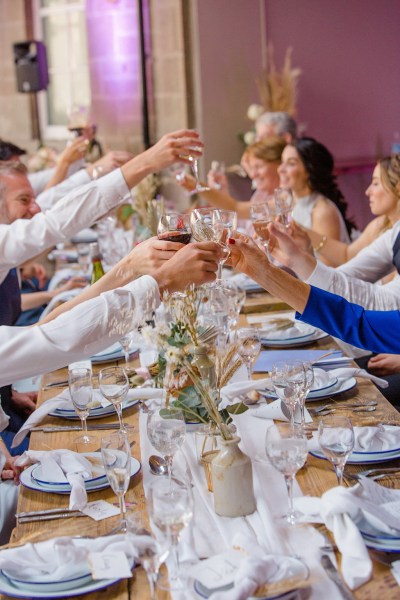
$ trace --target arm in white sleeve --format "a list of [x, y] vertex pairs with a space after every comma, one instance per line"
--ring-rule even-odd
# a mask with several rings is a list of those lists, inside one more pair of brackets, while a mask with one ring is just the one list
[[60, 183], [40, 193], [36, 198], [36, 202], [40, 207], [43, 212], [50, 210], [56, 202], [63, 198], [68, 193], [78, 187], [88, 183], [92, 180], [86, 170], [87, 169], [81, 169]]
[[42, 192], [47, 184], [53, 176], [55, 168], [53, 166], [52, 168], [44, 169], [36, 172], [28, 173], [28, 178], [31, 185], [33, 189], [35, 196], [36, 196]]
[[312, 274], [306, 281], [308, 284], [341, 296], [351, 302], [359, 305], [366, 309], [373, 310], [396, 310], [400, 309], [400, 279], [398, 276], [392, 281], [385, 285], [380, 285], [361, 280], [354, 277], [349, 277], [338, 269], [333, 268], [318, 262]]
[[59, 242], [68, 240], [73, 235], [82, 229], [91, 225], [99, 218], [123, 202], [126, 195], [129, 191], [121, 171], [118, 169], [100, 179], [75, 189], [61, 200], [51, 209], [45, 213], [38, 213], [31, 219], [19, 219], [8, 225], [0, 224], [0, 283], [3, 281], [9, 269], [15, 267]]
[[120, 288], [106, 292], [95, 298], [82, 303], [48, 323], [31, 327], [18, 327], [0, 326], [0, 387], [16, 380], [63, 367], [72, 362], [89, 357], [117, 341], [126, 333], [134, 329], [146, 320], [160, 303], [160, 298], [157, 282], [150, 276], [144, 276]]

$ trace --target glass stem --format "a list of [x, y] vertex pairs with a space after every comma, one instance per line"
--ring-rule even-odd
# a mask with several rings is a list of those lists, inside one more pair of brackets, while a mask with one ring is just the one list
[[86, 438], [88, 437], [88, 433], [86, 420], [86, 416], [84, 415], [82, 416], [81, 417], [82, 429], [83, 437]]
[[192, 163], [192, 167], [193, 173], [195, 177], [196, 183], [196, 188], [199, 183], [198, 170], [198, 163], [197, 159], [193, 159]]
[[180, 567], [178, 554], [177, 547], [177, 541], [174, 536], [170, 533], [171, 550], [170, 554], [172, 559], [173, 571], [170, 575], [170, 580], [175, 580], [179, 579], [179, 575]]
[[119, 505], [121, 518], [121, 523], [122, 527], [126, 528], [126, 521], [125, 517], [126, 513], [126, 505], [125, 501], [124, 494], [123, 494], [118, 497], [119, 501]]
[[152, 572], [147, 572], [147, 576], [150, 590], [150, 599], [152, 600], [156, 600], [155, 589], [155, 587], [157, 579], [157, 574]]
[[295, 520], [294, 516], [293, 499], [293, 482], [294, 476], [292, 475], [285, 475], [285, 482], [287, 487], [288, 497], [288, 505], [287, 521], [292, 524], [293, 524]]
[[333, 463], [334, 468], [337, 478], [339, 487], [340, 486], [342, 485], [343, 478], [344, 464], [340, 463]]
[[217, 275], [215, 280], [220, 282], [222, 279], [222, 267], [225, 261], [219, 261], [218, 266]]
[[124, 425], [122, 419], [122, 408], [121, 403], [118, 403], [114, 405], [116, 410], [120, 426], [120, 431], [122, 432], [126, 431], [124, 429]]
[[251, 380], [252, 378], [252, 364], [251, 362], [247, 362], [246, 364], [248, 375], [248, 379]]
[[168, 455], [164, 457], [166, 461], [167, 465], [168, 472], [168, 476], [170, 485], [172, 485], [172, 473], [173, 461], [173, 457], [172, 455]]
[[301, 426], [303, 430], [305, 426], [305, 396], [301, 396], [299, 400], [300, 404], [301, 420]]

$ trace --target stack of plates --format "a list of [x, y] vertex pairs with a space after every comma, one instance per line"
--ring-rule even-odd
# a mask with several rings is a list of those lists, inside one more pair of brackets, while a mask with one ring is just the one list
[[[21, 483], [26, 487], [33, 490], [61, 494], [70, 494], [71, 490], [70, 484], [64, 481], [52, 482], [47, 481], [45, 474], [42, 473], [42, 468], [40, 464], [34, 464], [23, 471], [20, 476]], [[83, 455], [89, 459], [93, 466], [93, 477], [85, 481], [85, 487], [87, 492], [97, 491], [109, 487], [109, 483], [102, 463], [101, 452], [91, 452]], [[131, 456], [131, 477], [140, 471], [141, 466], [139, 461]]]
[[[357, 380], [353, 377], [343, 380], [336, 377], [330, 377], [329, 380], [322, 385], [312, 388], [308, 394], [306, 400], [309, 401], [317, 401], [321, 399], [331, 397], [353, 389], [357, 384]], [[268, 391], [260, 392], [262, 396], [270, 398], [278, 398], [274, 391]]]
[[260, 329], [260, 335], [263, 346], [274, 347], [296, 347], [310, 344], [327, 336], [327, 334], [321, 330], [306, 324], [296, 322], [291, 326], [286, 329], [279, 329], [275, 327], [271, 327]]
[[393, 533], [388, 533], [380, 530], [378, 526], [373, 525], [363, 517], [356, 523], [367, 546], [376, 550], [381, 551], [399, 553], [400, 555], [400, 531]]
[[[400, 448], [394, 448], [389, 450], [369, 452], [365, 451], [361, 452], [352, 452], [349, 457], [347, 461], [348, 464], [358, 464], [379, 463], [389, 461], [400, 457]], [[314, 450], [309, 453], [319, 458], [326, 459], [326, 457], [322, 450]]]
[[[111, 404], [104, 407], [100, 406], [96, 407], [90, 409], [87, 419], [93, 419], [102, 418], [108, 416], [115, 415], [115, 408], [113, 404]], [[80, 420], [80, 418], [77, 414], [74, 408], [56, 408], [53, 412], [49, 413], [49, 416], [58, 417], [71, 420]], [[129, 398], [122, 402], [122, 410], [135, 406], [139, 401], [138, 399], [129, 399]]]
[[[124, 357], [124, 353], [122, 348], [118, 341], [111, 346], [92, 356], [91, 359], [92, 363], [97, 364], [118, 360]], [[132, 348], [129, 353], [132, 354], [138, 350], [138, 348]]]

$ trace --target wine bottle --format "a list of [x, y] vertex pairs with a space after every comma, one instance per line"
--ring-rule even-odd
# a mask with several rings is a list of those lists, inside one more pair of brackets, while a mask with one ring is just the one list
[[92, 264], [92, 271], [91, 284], [93, 284], [101, 278], [105, 274], [101, 259], [101, 256], [98, 243], [90, 243], [90, 252]]

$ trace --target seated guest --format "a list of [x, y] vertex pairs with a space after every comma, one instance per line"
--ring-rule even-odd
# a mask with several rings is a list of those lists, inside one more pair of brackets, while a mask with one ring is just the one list
[[358, 252], [370, 244], [380, 235], [395, 224], [400, 219], [400, 153], [378, 160], [373, 173], [371, 183], [366, 191], [372, 214], [376, 216], [366, 227], [359, 237], [353, 242], [348, 244], [328, 237], [309, 229], [302, 229], [293, 224], [291, 233], [297, 244], [312, 254], [313, 249], [318, 248], [318, 257], [322, 257], [327, 264], [336, 267], [346, 262], [358, 254]]
[[288, 113], [277, 111], [275, 112], [265, 112], [258, 117], [255, 124], [256, 134], [256, 142], [270, 136], [277, 136], [283, 138], [286, 143], [290, 143], [297, 138], [297, 122]]

